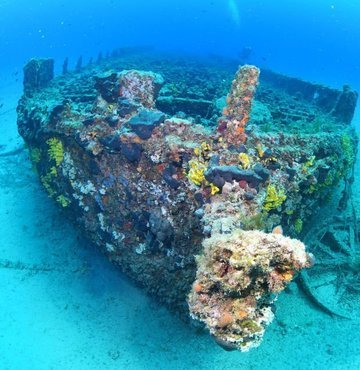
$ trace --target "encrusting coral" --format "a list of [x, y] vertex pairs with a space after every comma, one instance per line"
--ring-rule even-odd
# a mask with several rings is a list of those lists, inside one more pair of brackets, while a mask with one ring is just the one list
[[219, 119], [218, 128], [219, 133], [223, 135], [228, 144], [232, 144], [236, 146], [246, 141], [245, 127], [250, 117], [251, 106], [256, 87], [259, 79], [260, 71], [256, 66], [246, 65], [240, 68], [236, 74], [235, 79], [233, 80], [231, 89], [227, 97], [226, 102], [227, 104], [223, 111], [223, 116]]
[[282, 204], [286, 199], [285, 191], [282, 189], [277, 189], [275, 185], [273, 184], [269, 184], [267, 188], [267, 190], [265, 199], [264, 204], [263, 206], [264, 210], [269, 211], [273, 209], [275, 209], [281, 206]]
[[50, 158], [55, 161], [56, 167], [60, 165], [63, 160], [64, 156], [64, 151], [62, 142], [58, 139], [54, 137], [52, 138], [51, 138], [46, 141], [49, 146], [48, 153]]
[[194, 183], [195, 185], [200, 186], [201, 184], [205, 179], [204, 173], [206, 169], [205, 165], [199, 161], [195, 159], [189, 161], [189, 167], [190, 169], [188, 175], [187, 175], [190, 181]]
[[240, 153], [239, 156], [239, 160], [242, 167], [242, 168], [247, 169], [250, 167], [250, 159], [248, 155], [249, 154], [244, 153]]
[[196, 279], [188, 299], [189, 306], [192, 317], [203, 322], [220, 345], [227, 349], [239, 349], [244, 352], [260, 344], [266, 327], [273, 319], [272, 304], [280, 293], [292, 279], [295, 273], [301, 269], [311, 266], [313, 258], [310, 254], [306, 253], [304, 244], [298, 240], [289, 238], [279, 234], [266, 233], [259, 231], [245, 231], [237, 230], [230, 234], [217, 234], [204, 241], [204, 254], [197, 258], [198, 269]]

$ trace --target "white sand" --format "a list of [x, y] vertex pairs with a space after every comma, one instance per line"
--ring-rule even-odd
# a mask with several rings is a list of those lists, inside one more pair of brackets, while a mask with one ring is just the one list
[[[46, 195], [31, 168], [25, 151], [17, 156], [0, 158], [0, 369], [62, 369], [217, 369], [265, 370], [270, 369], [360, 369], [360, 331], [359, 320], [344, 320], [332, 318], [319, 311], [306, 300], [295, 284], [279, 298], [275, 322], [269, 327], [261, 347], [248, 353], [226, 352], [216, 345], [209, 336], [197, 332], [183, 323], [133, 285], [95, 249], [84, 242], [73, 226], [66, 221], [60, 211]], [[4, 101], [4, 107], [0, 109], [0, 145], [6, 146], [6, 151], [23, 145], [17, 134], [15, 106], [22, 86], [15, 84], [0, 90], [0, 102]], [[8, 114], [1, 114], [9, 108]]]

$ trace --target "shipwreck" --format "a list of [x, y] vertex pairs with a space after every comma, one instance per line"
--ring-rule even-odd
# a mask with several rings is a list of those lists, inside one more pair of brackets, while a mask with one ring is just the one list
[[18, 130], [28, 146], [30, 158], [44, 188], [69, 218], [118, 266], [148, 292], [172, 309], [203, 324], [223, 348], [245, 351], [259, 344], [268, 325], [274, 317], [273, 306], [278, 295], [301, 269], [310, 267], [315, 260], [301, 241], [304, 230], [312, 226], [309, 220], [320, 211], [338, 186], [347, 187], [351, 180], [358, 140], [351, 125], [358, 94], [348, 86], [338, 90], [307, 82], [248, 65], [241, 66], [236, 72], [235, 63], [216, 63], [164, 56], [147, 56], [128, 53], [119, 53], [72, 72], [65, 68], [62, 75], [54, 77], [54, 61], [50, 59], [31, 59], [24, 68], [24, 92], [18, 104]]

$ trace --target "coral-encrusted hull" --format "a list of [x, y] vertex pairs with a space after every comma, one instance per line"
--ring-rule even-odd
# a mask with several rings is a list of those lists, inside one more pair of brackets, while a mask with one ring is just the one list
[[[46, 191], [106, 254], [135, 280], [173, 309], [189, 316], [188, 296], [192, 316], [204, 322], [223, 346], [246, 349], [259, 343], [265, 327], [272, 317], [270, 305], [276, 295], [299, 269], [308, 266], [309, 259], [301, 242], [270, 233], [275, 226], [281, 225], [287, 235], [299, 236], [307, 220], [341, 180], [349, 178], [355, 155], [356, 139], [347, 122], [331, 124], [331, 130], [320, 132], [317, 124], [306, 120], [312, 117], [304, 108], [313, 109], [314, 104], [273, 88], [262, 90], [258, 101], [253, 99], [259, 73], [256, 67], [246, 66], [239, 70], [233, 83], [225, 109], [216, 113], [208, 125], [196, 124], [191, 116], [171, 117], [158, 109], [159, 94], [167, 94], [173, 87], [171, 81], [166, 85], [160, 73], [165, 64], [157, 63], [156, 73], [120, 68], [126, 62], [122, 59], [112, 65], [105, 64], [86, 69], [80, 73], [53, 78], [47, 61], [31, 61], [31, 68], [25, 68], [25, 92], [18, 105], [18, 127], [29, 148], [30, 157]], [[299, 114], [303, 114], [307, 126], [303, 133], [298, 130]], [[274, 118], [270, 127], [261, 120], [271, 112]], [[325, 117], [321, 107], [317, 107], [316, 114], [320, 121]], [[39, 78], [28, 74], [40, 74], [41, 86], [31, 83]], [[168, 78], [183, 72], [177, 64], [175, 70]], [[279, 107], [288, 107], [285, 116], [278, 111]], [[192, 76], [185, 71], [182, 76]]]

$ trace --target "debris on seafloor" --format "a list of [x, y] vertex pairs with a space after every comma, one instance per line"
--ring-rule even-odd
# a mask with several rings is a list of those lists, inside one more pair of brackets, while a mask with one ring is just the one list
[[300, 286], [313, 304], [321, 310], [329, 315], [349, 319], [358, 317], [360, 308], [358, 301], [358, 296], [360, 292], [360, 265], [359, 220], [356, 215], [355, 208], [352, 200], [341, 213], [334, 215], [332, 212], [307, 233], [303, 238], [309, 249], [316, 254], [316, 264], [311, 270], [301, 273], [298, 280]]
[[[300, 270], [311, 265], [314, 260], [299, 240], [311, 215], [318, 213], [322, 204], [328, 200], [336, 186], [349, 177], [355, 158], [357, 139], [350, 125], [358, 94], [348, 88], [340, 91], [279, 75], [270, 71], [262, 71], [259, 85], [260, 70], [253, 66], [242, 66], [231, 83], [234, 66], [227, 63], [222, 65], [151, 55], [129, 55], [125, 53], [73, 72], [53, 78], [52, 60], [31, 60], [24, 69], [24, 94], [18, 104], [18, 128], [28, 147], [30, 158], [46, 191], [66, 213], [109, 257], [111, 261], [172, 309], [202, 322], [223, 348], [245, 351], [259, 344], [266, 328], [273, 318], [272, 306], [277, 296]], [[281, 230], [293, 238], [283, 237]]]

